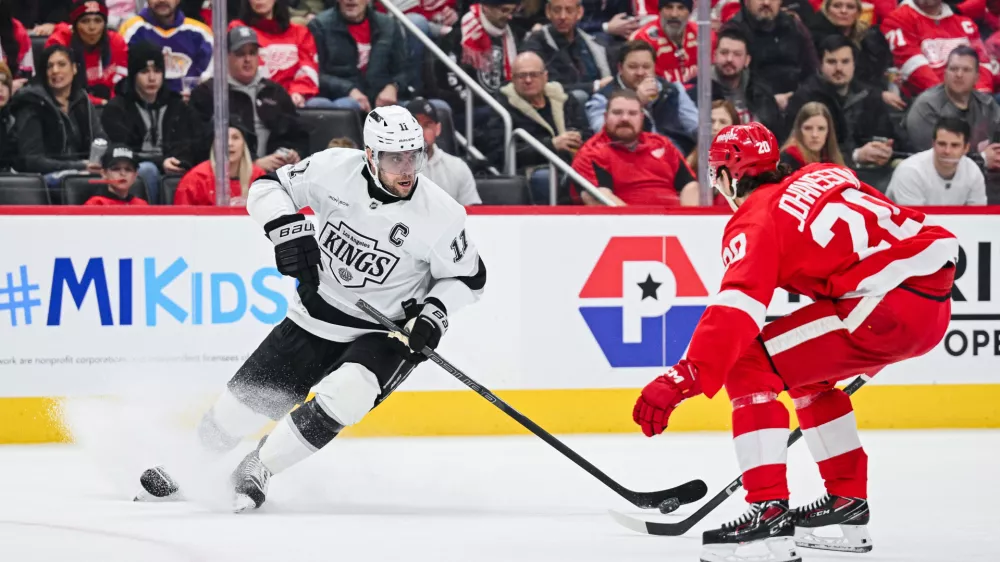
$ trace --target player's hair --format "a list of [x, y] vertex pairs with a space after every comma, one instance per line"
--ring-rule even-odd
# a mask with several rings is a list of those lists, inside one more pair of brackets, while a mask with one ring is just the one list
[[821, 62], [826, 53], [832, 53], [845, 47], [850, 49], [852, 55], [852, 59], [857, 59], [857, 46], [848, 38], [839, 34], [834, 34], [826, 37], [819, 43], [819, 55]]
[[758, 175], [745, 175], [739, 178], [736, 184], [736, 188], [735, 197], [745, 197], [758, 188], [763, 185], [780, 183], [785, 178], [795, 172], [791, 167], [784, 163], [779, 163], [774, 171], [765, 172]]
[[941, 117], [935, 124], [932, 135], [932, 139], [936, 139], [939, 131], [944, 130], [956, 134], [961, 135], [965, 142], [969, 142], [971, 135], [971, 128], [968, 122], [956, 117]]
[[652, 45], [640, 40], [629, 40], [621, 48], [619, 52], [619, 65], [625, 64], [624, 63], [629, 54], [636, 52], [643, 51], [648, 52], [653, 57], [654, 61], [656, 57], [656, 52]]
[[[809, 102], [802, 106], [795, 118], [791, 135], [782, 147], [782, 151], [792, 147], [797, 148], [805, 159], [805, 163], [829, 162], [845, 166], [844, 160], [839, 148], [836, 133], [832, 116], [827, 106], [820, 102]], [[804, 123], [809, 119], [821, 115], [827, 123], [828, 131], [825, 144], [820, 153], [813, 152], [806, 147], [801, 130]]]
[[[289, 29], [291, 22], [291, 16], [287, 0], [275, 0], [273, 11], [273, 18], [283, 32]], [[241, 0], [239, 15], [240, 20], [250, 27], [254, 27], [256, 23], [262, 19], [252, 8], [249, 0]]]
[[[857, 18], [847, 31], [846, 36], [856, 47], [860, 49], [863, 40], [870, 26], [862, 20], [862, 16], [863, 8], [861, 0], [854, 0], [857, 10]], [[821, 7], [821, 13], [829, 20], [828, 16], [830, 5], [834, 0], [824, 0]]]
[[953, 57], [960, 56], [969, 57], [975, 60], [975, 65], [977, 72], [980, 65], [980, 57], [977, 51], [968, 45], [960, 45], [951, 51], [948, 56], [946, 64], [950, 62]]

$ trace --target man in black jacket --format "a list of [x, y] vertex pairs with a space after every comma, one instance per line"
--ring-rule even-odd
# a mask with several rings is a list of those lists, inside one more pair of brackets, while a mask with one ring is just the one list
[[807, 29], [797, 17], [781, 10], [781, 0], [744, 0], [742, 8], [723, 28], [730, 26], [738, 26], [747, 38], [751, 59], [750, 70], [752, 75], [761, 80], [773, 90], [779, 107], [784, 111], [788, 100], [800, 83], [814, 74], [819, 66], [816, 51]]
[[820, 72], [806, 80], [796, 91], [789, 102], [784, 129], [787, 136], [800, 108], [808, 102], [821, 102], [830, 110], [840, 150], [848, 166], [867, 177], [863, 179], [874, 186], [877, 182], [884, 189], [891, 175], [891, 169], [888, 165], [893, 153], [894, 131], [887, 106], [882, 99], [880, 90], [875, 86], [864, 84], [854, 78], [855, 70], [855, 47], [849, 39], [841, 35], [832, 35], [821, 42], [821, 63]]
[[[724, 99], [732, 103], [739, 113], [742, 123], [759, 122], [763, 124], [769, 129], [777, 132], [783, 127], [782, 115], [772, 90], [761, 80], [756, 78], [749, 69], [752, 60], [749, 54], [747, 38], [738, 27], [729, 27], [721, 30], [717, 37], [712, 72], [712, 100]], [[697, 78], [688, 85], [688, 93], [693, 102], [697, 105]]]
[[182, 174], [202, 161], [205, 148], [205, 126], [193, 109], [188, 106], [180, 95], [164, 86], [165, 61], [161, 48], [147, 42], [133, 44], [129, 52], [128, 76], [119, 83], [119, 94], [106, 105], [100, 119], [110, 142], [127, 145], [139, 159], [138, 172], [146, 184], [150, 204], [159, 203], [160, 174]]
[[[287, 164], [295, 164], [304, 156], [309, 156], [309, 134], [299, 118], [297, 110], [287, 91], [273, 81], [263, 78], [259, 66], [259, 41], [254, 30], [247, 27], [236, 27], [229, 31], [229, 91], [230, 113], [244, 123], [253, 125], [258, 144], [254, 163], [262, 169], [271, 172]], [[211, 123], [214, 111], [213, 95], [213, 79], [203, 83], [193, 91], [190, 102], [192, 106], [204, 122]]]
[[[592, 136], [583, 108], [574, 97], [566, 93], [558, 82], [550, 82], [544, 63], [535, 52], [526, 51], [515, 58], [512, 70], [513, 81], [500, 89], [499, 102], [510, 113], [514, 129], [522, 128], [569, 164], [581, 145]], [[530, 182], [535, 202], [540, 203], [549, 201], [549, 160], [525, 142], [516, 142], [516, 159], [518, 172], [530, 173]], [[503, 124], [498, 115], [489, 120], [485, 136], [486, 154], [492, 164], [499, 168], [503, 166], [505, 159]]]
[[376, 107], [396, 104], [401, 97], [408, 97], [408, 69], [407, 44], [392, 16], [376, 12], [369, 4], [369, 0], [340, 0], [338, 6], [322, 12], [307, 25], [317, 44], [320, 78], [320, 96], [307, 101], [307, 107], [342, 107], [358, 109], [366, 113]]
[[583, 13], [582, 0], [549, 0], [546, 5], [545, 12], [550, 23], [529, 35], [522, 45], [522, 51], [534, 51], [542, 58], [548, 71], [550, 80], [560, 83], [564, 89], [577, 96], [581, 103], [612, 81], [612, 75], [605, 48], [598, 43], [595, 38], [581, 29], [579, 23]]

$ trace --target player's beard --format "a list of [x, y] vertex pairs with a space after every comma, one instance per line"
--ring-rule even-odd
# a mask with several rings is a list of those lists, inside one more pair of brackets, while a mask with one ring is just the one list
[[403, 175], [393, 175], [394, 181], [388, 181], [388, 174], [381, 174], [379, 180], [386, 190], [395, 197], [404, 198], [409, 196], [415, 186], [415, 175], [411, 174]]

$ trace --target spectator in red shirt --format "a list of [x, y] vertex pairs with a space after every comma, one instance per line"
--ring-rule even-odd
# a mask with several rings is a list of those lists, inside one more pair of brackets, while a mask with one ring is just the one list
[[79, 70], [77, 77], [81, 85], [85, 84], [92, 103], [97, 106], [105, 105], [113, 96], [116, 84], [127, 75], [128, 57], [128, 46], [118, 33], [107, 28], [108, 9], [104, 0], [73, 0], [70, 24], [58, 23], [45, 45], [59, 44], [72, 48], [75, 62]]
[[138, 163], [132, 150], [124, 144], [111, 144], [102, 159], [102, 170], [101, 175], [105, 186], [83, 204], [89, 206], [125, 206], [129, 205], [142, 206], [149, 205], [146, 201], [131, 194], [131, 190], [138, 177]]
[[[699, 200], [698, 183], [683, 156], [666, 137], [642, 131], [643, 114], [641, 104], [635, 92], [623, 89], [611, 94], [606, 111], [604, 129], [585, 143], [576, 155], [572, 165], [574, 169], [593, 184], [606, 196], [619, 205], [697, 206]], [[571, 195], [575, 201], [588, 205], [601, 204], [593, 197], [572, 184]]]
[[319, 80], [316, 45], [315, 40], [306, 26], [290, 23], [288, 0], [242, 0], [239, 19], [230, 22], [229, 29], [244, 26], [256, 29], [259, 44], [260, 68], [264, 76], [287, 90], [297, 108], [301, 108], [319, 93]]
[[[229, 151], [230, 191], [230, 206], [245, 206], [248, 192], [251, 184], [260, 177], [266, 175], [266, 171], [253, 164], [252, 153], [255, 140], [252, 134], [240, 127], [231, 125], [229, 129], [228, 147]], [[204, 162], [195, 167], [181, 179], [174, 197], [174, 205], [216, 206], [215, 177], [215, 155], [213, 150], [209, 161]]]

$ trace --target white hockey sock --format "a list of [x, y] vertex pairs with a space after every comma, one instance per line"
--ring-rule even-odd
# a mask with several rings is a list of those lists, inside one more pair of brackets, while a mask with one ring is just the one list
[[199, 426], [199, 436], [203, 444], [210, 449], [223, 451], [231, 449], [244, 438], [258, 431], [271, 421], [267, 416], [254, 411], [248, 406], [237, 399], [227, 387], [223, 392], [209, 411], [204, 416]]
[[281, 472], [310, 456], [318, 450], [304, 439], [294, 424], [290, 415], [285, 415], [269, 435], [259, 452], [261, 462], [274, 474]]

